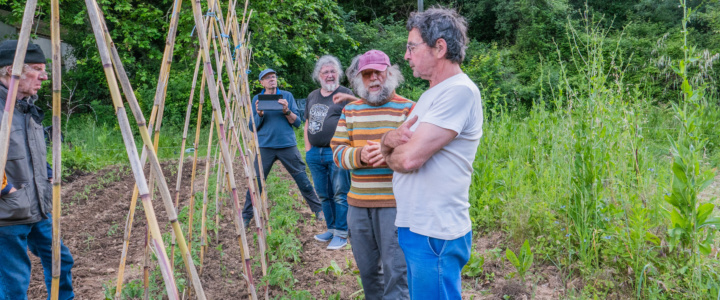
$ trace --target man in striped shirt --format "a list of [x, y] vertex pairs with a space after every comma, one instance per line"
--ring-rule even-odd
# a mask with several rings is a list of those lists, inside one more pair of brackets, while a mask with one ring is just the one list
[[342, 168], [351, 170], [351, 186], [347, 196], [349, 206], [347, 215], [350, 239], [354, 256], [359, 269], [366, 299], [409, 299], [405, 259], [397, 238], [397, 229], [394, 224], [396, 216], [396, 206], [392, 188], [393, 171], [387, 167], [380, 150], [379, 141], [383, 134], [401, 125], [407, 118], [414, 106], [413, 102], [396, 94], [395, 89], [403, 79], [402, 75], [397, 65], [391, 66], [388, 56], [381, 51], [371, 50], [358, 57], [347, 73], [354, 74], [349, 79], [357, 95], [362, 98], [346, 105], [340, 118], [331, 144], [335, 164]]

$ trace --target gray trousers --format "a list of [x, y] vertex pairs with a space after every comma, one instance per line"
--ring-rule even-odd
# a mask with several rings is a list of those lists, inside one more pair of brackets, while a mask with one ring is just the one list
[[349, 231], [349, 237], [352, 247], [353, 255], [358, 266], [366, 299], [370, 300], [381, 299], [409, 299], [406, 264], [403, 252], [398, 243], [397, 228], [394, 224], [396, 217], [396, 208], [362, 208], [349, 205], [347, 216]]

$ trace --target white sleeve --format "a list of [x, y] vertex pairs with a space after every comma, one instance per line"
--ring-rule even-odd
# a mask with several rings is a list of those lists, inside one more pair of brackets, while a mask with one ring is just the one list
[[463, 85], [454, 86], [441, 92], [435, 100], [434, 98], [432, 104], [426, 113], [419, 121], [432, 124], [442, 128], [452, 130], [459, 134], [463, 131], [472, 112], [474, 99], [472, 90], [468, 87]]

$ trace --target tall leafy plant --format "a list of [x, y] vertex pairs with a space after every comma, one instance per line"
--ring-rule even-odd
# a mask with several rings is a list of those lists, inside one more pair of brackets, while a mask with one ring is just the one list
[[711, 248], [717, 228], [720, 224], [720, 218], [713, 216], [715, 205], [708, 201], [703, 201], [698, 196], [714, 179], [715, 173], [711, 170], [704, 170], [703, 155], [707, 140], [702, 134], [700, 127], [703, 120], [703, 114], [707, 108], [707, 103], [704, 95], [705, 85], [693, 86], [689, 80], [690, 76], [687, 66], [698, 59], [694, 48], [688, 47], [688, 24], [693, 11], [687, 4], [687, 0], [681, 0], [680, 4], [683, 9], [682, 32], [683, 36], [683, 58], [672, 68], [682, 78], [681, 91], [681, 101], [673, 106], [673, 110], [682, 127], [676, 140], [672, 142], [671, 150], [673, 158], [672, 169], [673, 177], [670, 192], [664, 196], [666, 201], [669, 205], [668, 214], [670, 223], [667, 234], [670, 251], [674, 253], [680, 267], [678, 271], [681, 275], [685, 275], [689, 269], [692, 273], [691, 289], [696, 290], [699, 283], [704, 281], [702, 268], [700, 267], [701, 255], [707, 255], [711, 252]]

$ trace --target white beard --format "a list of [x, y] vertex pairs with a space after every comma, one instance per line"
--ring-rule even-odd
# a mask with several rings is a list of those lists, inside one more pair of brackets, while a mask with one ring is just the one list
[[338, 83], [335, 82], [335, 83], [328, 84], [324, 82], [320, 84], [322, 85], [321, 86], [324, 90], [329, 91], [331, 92], [336, 90], [338, 87], [339, 86]]

